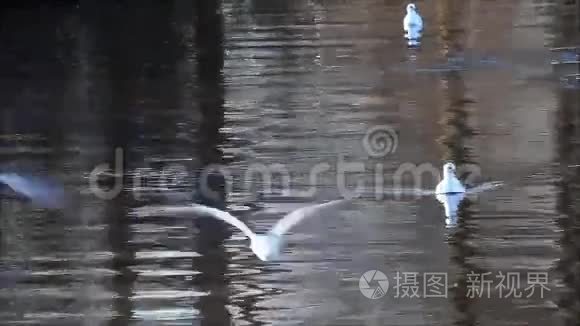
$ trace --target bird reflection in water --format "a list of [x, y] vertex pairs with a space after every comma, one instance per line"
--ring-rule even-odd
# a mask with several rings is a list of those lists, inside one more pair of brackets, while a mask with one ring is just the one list
[[465, 193], [458, 193], [454, 194], [437, 194], [436, 197], [439, 202], [444, 206], [445, 218], [446, 216], [445, 222], [447, 227], [453, 227], [457, 226], [458, 216], [458, 210], [459, 206], [465, 197]]

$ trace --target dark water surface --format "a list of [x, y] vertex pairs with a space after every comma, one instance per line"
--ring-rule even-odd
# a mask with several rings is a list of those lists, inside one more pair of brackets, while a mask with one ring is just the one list
[[[303, 1], [259, 0], [215, 2], [171, 0], [29, 5], [0, 11], [0, 102], [1, 110], [0, 161], [6, 169], [53, 176], [64, 182], [72, 198], [64, 210], [47, 210], [9, 198], [0, 201], [0, 325], [546, 325], [580, 323], [579, 224], [580, 208], [579, 89], [560, 85], [549, 63], [549, 47], [578, 43], [578, 28], [572, 18], [561, 18], [551, 2], [455, 0], [417, 1], [427, 29], [420, 50], [408, 50], [402, 38], [401, 23], [406, 2], [398, 1]], [[463, 202], [456, 228], [445, 228], [443, 209], [434, 197], [365, 199], [328, 216], [309, 220], [292, 231], [281, 262], [264, 263], [254, 256], [241, 232], [211, 219], [140, 217], [131, 212], [146, 205], [182, 205], [193, 200], [232, 211], [256, 231], [265, 231], [283, 214], [302, 205], [340, 197], [338, 160], [364, 163], [365, 170], [346, 179], [350, 186], [361, 180], [364, 192], [374, 193], [378, 174], [385, 188], [392, 187], [402, 164], [431, 164], [438, 169], [448, 159], [480, 168], [478, 181], [501, 180], [507, 185]], [[369, 128], [386, 124], [397, 131], [397, 149], [381, 157], [371, 157], [361, 142]], [[371, 301], [359, 291], [359, 278], [368, 270], [381, 270], [391, 282], [385, 297]], [[291, 174], [291, 194], [280, 193], [284, 180], [275, 177], [271, 193], [247, 169], [261, 170], [279, 163]], [[235, 180], [231, 188], [215, 177], [209, 184], [219, 195], [211, 198], [198, 191], [204, 170], [218, 165]], [[118, 185], [121, 192], [97, 193], [89, 187], [93, 169], [116, 165], [126, 178], [116, 185], [114, 177], [100, 177], [101, 191]], [[438, 298], [426, 297], [423, 276], [434, 272], [447, 274], [448, 294]], [[497, 287], [500, 274], [510, 273], [515, 293]], [[419, 185], [407, 179], [406, 186], [433, 188], [438, 180], [424, 176]], [[548, 287], [542, 296], [538, 286], [528, 299], [534, 276], [548, 276], [539, 282]], [[493, 281], [489, 291], [473, 284], [473, 274]], [[310, 172], [326, 163], [330, 169], [312, 182]], [[419, 289], [415, 298], [403, 297], [404, 288], [412, 293], [414, 284]], [[397, 289], [396, 272], [407, 275]], [[482, 297], [471, 298], [476, 288], [483, 291]]]

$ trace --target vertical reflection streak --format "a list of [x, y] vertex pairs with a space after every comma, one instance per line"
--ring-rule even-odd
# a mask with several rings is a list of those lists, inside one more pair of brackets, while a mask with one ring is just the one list
[[[466, 87], [461, 73], [457, 71], [444, 72], [440, 81], [444, 94], [444, 111], [441, 123], [443, 127], [443, 134], [438, 141], [443, 149], [443, 161], [454, 161], [458, 169], [458, 176], [461, 180], [461, 165], [474, 164], [468, 140], [473, 136], [473, 131], [468, 124], [469, 115], [466, 107], [471, 101], [466, 98]], [[469, 281], [468, 274], [473, 273], [481, 274], [481, 270], [470, 261], [475, 254], [475, 248], [469, 244], [477, 230], [470, 220], [473, 213], [472, 204], [466, 197], [461, 203], [458, 210], [458, 219], [456, 227], [449, 235], [448, 240], [452, 254], [451, 260], [456, 269], [456, 286], [450, 292], [452, 300], [457, 312], [457, 316], [454, 321], [454, 325], [477, 325], [477, 317], [472, 308], [473, 302], [469, 293]], [[437, 2], [437, 14], [439, 22], [439, 35], [443, 57], [464, 55], [465, 31], [459, 18], [463, 17], [465, 9], [474, 8], [472, 2], [466, 3], [462, 1], [447, 0]], [[473, 42], [468, 38], [468, 42]]]
[[561, 256], [556, 265], [556, 269], [562, 278], [563, 285], [558, 303], [559, 309], [563, 312], [565, 325], [577, 325], [580, 321], [580, 267], [578, 263], [580, 259], [580, 169], [580, 153], [574, 144], [580, 136], [580, 114], [577, 107], [580, 102], [580, 91], [571, 89], [561, 89], [560, 94], [560, 102], [556, 128], [558, 132], [557, 143], [560, 180], [559, 185], [560, 189], [556, 208], [560, 215], [556, 222], [562, 231], [559, 243], [561, 250]]
[[[223, 77], [224, 55], [224, 32], [221, 0], [194, 1], [194, 42], [196, 49], [197, 68], [199, 84], [198, 93], [199, 108], [202, 120], [198, 133], [199, 155], [202, 170], [211, 165], [220, 165], [223, 160], [223, 155], [219, 147], [223, 143], [224, 138], [220, 131], [224, 124], [224, 98], [225, 94]], [[220, 221], [210, 218], [203, 217], [196, 220], [199, 232], [196, 236], [195, 243], [196, 249], [200, 256], [193, 259], [193, 268], [201, 272], [194, 280], [193, 284], [209, 295], [200, 298], [197, 307], [201, 315], [201, 325], [229, 325], [231, 318], [227, 306], [229, 302], [229, 281], [226, 276], [228, 269], [228, 255], [224, 247], [224, 242], [230, 235], [228, 227]], [[225, 191], [225, 178], [217, 174], [211, 175], [205, 178], [203, 172], [198, 178], [198, 195], [196, 200], [202, 204], [225, 210], [226, 195]], [[218, 196], [209, 196], [204, 190], [206, 184]]]
[[[130, 142], [133, 130], [131, 123], [126, 117], [130, 116], [128, 111], [135, 97], [136, 73], [135, 68], [140, 57], [127, 52], [126, 48], [134, 48], [133, 39], [127, 27], [137, 22], [127, 17], [128, 8], [124, 5], [111, 7], [99, 5], [95, 3], [86, 3], [82, 8], [85, 21], [89, 21], [88, 30], [95, 34], [95, 48], [98, 52], [94, 53], [93, 60], [103, 60], [104, 69], [98, 74], [94, 71], [96, 79], [94, 84], [95, 108], [102, 121], [98, 125], [103, 125], [105, 161], [112, 165], [116, 162], [115, 152], [117, 148], [123, 149], [122, 166], [127, 168]], [[107, 227], [106, 241], [113, 255], [108, 264], [110, 269], [115, 272], [110, 281], [109, 287], [115, 295], [112, 304], [113, 315], [109, 323], [111, 325], [129, 324], [133, 316], [134, 308], [133, 298], [136, 278], [136, 274], [130, 269], [136, 264], [135, 249], [129, 244], [133, 238], [130, 221], [127, 217], [127, 207], [131, 206], [129, 202], [129, 194], [124, 191], [113, 199], [104, 202], [103, 222]], [[124, 171], [114, 171], [121, 176], [116, 182], [124, 183], [127, 179]]]

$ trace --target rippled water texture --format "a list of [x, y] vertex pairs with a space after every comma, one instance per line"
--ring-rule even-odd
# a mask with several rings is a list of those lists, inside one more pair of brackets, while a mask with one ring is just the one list
[[[2, 109], [0, 149], [3, 170], [55, 178], [64, 184], [69, 200], [63, 209], [44, 209], [8, 195], [0, 201], [0, 325], [547, 325], [579, 323], [578, 233], [580, 170], [577, 81], [563, 82], [578, 66], [552, 65], [550, 48], [578, 45], [578, 16], [569, 8], [570, 16], [549, 1], [447, 0], [416, 2], [426, 27], [420, 49], [407, 49], [401, 33], [405, 2], [368, 0], [334, 1], [231, 0], [177, 1], [27, 3], [0, 12], [0, 105]], [[134, 210], [157, 205], [184, 205], [193, 201], [225, 209], [247, 223], [256, 232], [265, 232], [282, 216], [295, 208], [340, 197], [340, 163], [361, 163], [364, 169], [348, 175], [344, 183], [367, 194], [352, 205], [308, 220], [291, 231], [280, 261], [263, 263], [251, 252], [247, 238], [238, 230], [211, 218], [140, 216]], [[433, 195], [390, 196], [388, 188], [433, 189], [438, 180], [428, 173], [414, 179], [410, 172], [400, 179], [401, 167], [440, 167], [447, 160], [478, 169], [472, 184], [500, 181], [504, 186], [481, 192], [461, 203], [456, 227], [446, 228], [443, 207]], [[381, 270], [390, 282], [385, 295], [372, 301], [361, 294], [359, 279], [367, 270]], [[389, 126], [394, 132], [384, 155], [372, 155], [362, 143], [366, 132], [374, 126]], [[449, 285], [439, 298], [427, 297], [425, 273], [444, 273]], [[291, 192], [284, 194], [284, 179], [262, 180], [258, 174], [274, 166], [289, 171]], [[209, 178], [214, 197], [200, 190], [203, 175], [213, 165], [232, 179]], [[498, 287], [498, 276], [509, 273], [514, 293]], [[475, 285], [472, 275], [483, 275], [492, 282], [489, 289]], [[95, 180], [95, 173], [111, 168], [125, 176], [121, 184], [111, 171]], [[548, 287], [528, 297], [535, 281]], [[313, 168], [323, 169], [316, 179], [310, 178]]]

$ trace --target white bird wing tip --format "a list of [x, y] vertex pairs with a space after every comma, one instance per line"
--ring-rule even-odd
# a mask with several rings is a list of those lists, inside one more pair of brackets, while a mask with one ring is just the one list
[[297, 209], [287, 214], [275, 224], [269, 232], [278, 236], [281, 236], [287, 232], [296, 225], [300, 223], [304, 219], [309, 216], [321, 209], [330, 207], [340, 203], [348, 202], [355, 198], [360, 198], [363, 196], [359, 194], [351, 198], [342, 198], [329, 201], [322, 203], [305, 206]]

